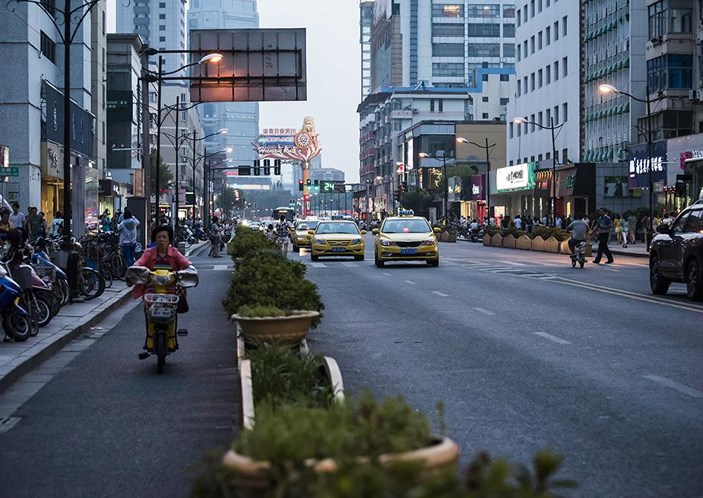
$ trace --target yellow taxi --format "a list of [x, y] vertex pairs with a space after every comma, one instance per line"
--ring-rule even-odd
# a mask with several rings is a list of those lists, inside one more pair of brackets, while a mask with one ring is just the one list
[[316, 228], [320, 220], [300, 220], [291, 233], [291, 239], [293, 251], [298, 252], [302, 248], [310, 248], [312, 236], [308, 232]]
[[308, 232], [312, 237], [311, 248], [311, 260], [316, 261], [322, 256], [353, 256], [355, 260], [363, 260], [365, 247], [363, 236], [367, 231], [360, 231], [357, 225], [353, 221], [335, 220], [322, 220], [317, 225], [315, 229]]
[[371, 232], [377, 236], [374, 245], [375, 266], [381, 268], [389, 261], [425, 261], [430, 266], [439, 266], [439, 247], [435, 232], [425, 218], [417, 216], [411, 211], [401, 211], [398, 216], [386, 217], [380, 228], [375, 229]]

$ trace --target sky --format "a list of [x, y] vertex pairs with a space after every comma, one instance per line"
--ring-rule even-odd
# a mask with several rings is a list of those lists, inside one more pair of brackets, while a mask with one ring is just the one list
[[[358, 116], [355, 112], [360, 100], [359, 0], [258, 0], [258, 6], [261, 28], [306, 28], [307, 46], [306, 58], [308, 87], [307, 92], [308, 100], [301, 102], [265, 102], [260, 105], [260, 128], [279, 127], [300, 129], [305, 116], [313, 116], [322, 148], [322, 167], [335, 168], [345, 171], [345, 182], [358, 182], [359, 174]], [[108, 0], [108, 31], [114, 32], [114, 5], [116, 0]]]

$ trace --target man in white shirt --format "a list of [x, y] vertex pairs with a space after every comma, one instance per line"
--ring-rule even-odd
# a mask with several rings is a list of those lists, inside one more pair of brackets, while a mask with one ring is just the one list
[[21, 229], [25, 226], [25, 214], [19, 211], [20, 205], [16, 202], [12, 204], [12, 212], [9, 218], [10, 222], [17, 228]]

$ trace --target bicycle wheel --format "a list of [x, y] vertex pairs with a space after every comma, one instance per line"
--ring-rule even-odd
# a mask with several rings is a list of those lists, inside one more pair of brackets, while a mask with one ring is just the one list
[[39, 323], [38, 318], [35, 307], [33, 303], [34, 297], [31, 290], [27, 290], [24, 294], [19, 301], [19, 306], [26, 311], [28, 320], [30, 327], [29, 335], [33, 337], [37, 335], [39, 330]]
[[105, 281], [105, 288], [111, 288], [113, 281], [113, 272], [112, 268], [110, 264], [100, 259], [98, 269], [99, 267], [99, 273]]
[[124, 280], [126, 273], [127, 269], [127, 265], [121, 252], [117, 251], [113, 252], [109, 259], [109, 263], [112, 270], [112, 274], [113, 278], [120, 280]]
[[90, 268], [83, 268], [80, 273], [78, 285], [80, 294], [82, 294], [86, 300], [90, 300], [99, 296], [104, 292], [105, 286], [105, 281], [99, 273]]

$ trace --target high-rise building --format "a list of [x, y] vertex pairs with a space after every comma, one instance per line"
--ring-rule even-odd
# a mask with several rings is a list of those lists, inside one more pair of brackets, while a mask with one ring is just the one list
[[[228, 130], [228, 134], [215, 136], [204, 142], [208, 151], [222, 150], [226, 147], [233, 147], [232, 156], [238, 165], [253, 165], [254, 159], [258, 158], [254, 144], [258, 142], [259, 130], [259, 104], [255, 102], [241, 102], [237, 103], [208, 103], [198, 106], [205, 135], [212, 134], [223, 128]], [[188, 29], [249, 29], [260, 27], [256, 0], [192, 0], [188, 16]]]
[[361, 97], [362, 101], [372, 90], [371, 77], [371, 35], [374, 7], [375, 4], [373, 0], [362, 0], [360, 3], [360, 33], [361, 55]]
[[[543, 166], [550, 167], [554, 155], [558, 164], [565, 164], [567, 160], [579, 163], [580, 147], [580, 127], [579, 114], [580, 92], [580, 6], [578, 2], [539, 0], [522, 0], [517, 3], [516, 16], [516, 92], [509, 105], [508, 128], [508, 165], [544, 161]], [[511, 121], [515, 118], [522, 118], [529, 123], [518, 124]], [[556, 127], [554, 145], [551, 138], [551, 127]]]

